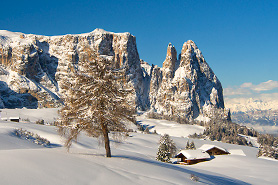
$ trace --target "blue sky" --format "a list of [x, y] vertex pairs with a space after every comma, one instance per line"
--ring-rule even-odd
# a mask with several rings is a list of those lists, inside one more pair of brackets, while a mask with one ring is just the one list
[[[254, 85], [259, 85], [270, 80], [277, 81], [278, 77], [277, 71], [278, 67], [278, 1], [234, 0], [223, 0], [219, 1], [209, 0], [177, 0], [143, 1], [130, 0], [74, 1], [70, 0], [64, 1], [32, 1], [34, 0], [24, 1], [2, 1], [0, 15], [0, 29], [45, 35], [54, 35], [83, 33], [92, 31], [96, 28], [102, 28], [108, 31], [119, 32], [129, 32], [136, 36], [139, 54], [142, 59], [152, 64], [161, 66], [165, 58], [168, 42], [174, 44], [179, 54], [184, 41], [193, 40], [202, 52], [206, 60], [220, 80], [224, 88], [239, 88], [245, 83], [251, 83]], [[277, 88], [275, 85], [271, 92], [278, 92]]]

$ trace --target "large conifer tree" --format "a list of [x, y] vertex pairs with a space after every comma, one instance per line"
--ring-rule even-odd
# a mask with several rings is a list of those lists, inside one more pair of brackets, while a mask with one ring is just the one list
[[95, 55], [91, 52], [79, 60], [78, 67], [75, 71], [73, 76], [70, 81], [65, 81], [62, 85], [66, 92], [66, 95], [64, 99], [64, 106], [60, 111], [60, 121], [58, 124], [60, 134], [67, 138], [65, 145], [69, 150], [73, 140], [77, 139], [78, 134], [82, 131], [84, 131], [91, 136], [96, 137], [102, 137], [104, 141], [107, 157], [111, 157], [110, 143], [108, 134], [111, 132], [127, 132], [125, 122], [132, 119], [132, 115], [134, 112], [134, 107], [128, 103], [126, 97], [132, 91], [125, 90], [122, 86], [124, 79], [124, 73], [122, 69], [113, 69], [113, 62], [101, 56]]
[[165, 162], [169, 162], [171, 157], [174, 155], [177, 149], [175, 144], [173, 140], [172, 140], [168, 134], [164, 134], [160, 139], [159, 141], [159, 145], [156, 159], [159, 161]]

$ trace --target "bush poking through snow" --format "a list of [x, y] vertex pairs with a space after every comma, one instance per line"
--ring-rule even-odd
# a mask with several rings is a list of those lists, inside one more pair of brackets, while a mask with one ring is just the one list
[[150, 131], [148, 126], [144, 131], [145, 133], [150, 134]]
[[173, 116], [165, 115], [161, 114], [152, 112], [148, 112], [147, 115], [148, 118], [157, 119], [164, 119], [170, 121], [175, 121], [181, 124], [192, 124], [190, 125], [197, 124], [193, 121], [189, 121], [187, 118], [183, 118], [178, 116], [171, 115]]
[[[147, 134], [151, 134], [150, 129], [147, 125], [143, 125], [138, 122], [133, 123], [137, 126], [138, 130], [143, 132]], [[156, 132], [156, 130], [154, 134], [158, 134]]]
[[21, 120], [23, 121], [30, 122], [30, 119], [28, 118], [24, 119]]
[[[194, 133], [194, 134], [188, 136], [188, 138], [197, 139], [204, 139], [207, 137], [205, 135], [201, 134]], [[202, 126], [202, 125], [201, 124], [201, 126]]]
[[49, 141], [46, 139], [39, 136], [39, 135], [32, 132], [30, 132], [26, 130], [23, 130], [22, 128], [20, 129], [15, 129], [14, 134], [15, 132], [15, 135], [21, 138], [23, 138], [27, 140], [31, 141], [36, 144], [41, 145], [46, 147], [50, 145], [50, 141]]
[[37, 124], [44, 125], [44, 120], [42, 119], [40, 119], [35, 122]]
[[197, 182], [199, 181], [199, 177], [193, 174], [191, 174], [190, 177], [191, 180]]

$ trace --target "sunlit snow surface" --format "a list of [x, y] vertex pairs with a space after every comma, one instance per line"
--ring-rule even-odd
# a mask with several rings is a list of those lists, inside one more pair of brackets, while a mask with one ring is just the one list
[[180, 124], [177, 123], [173, 121], [162, 120], [154, 119], [150, 119], [146, 118], [145, 114], [142, 115], [137, 117], [138, 123], [144, 126], [149, 128], [151, 132], [154, 132], [155, 129], [158, 134], [164, 134], [166, 133], [170, 135], [171, 136], [182, 137], [186, 137], [189, 135], [196, 133], [198, 134], [203, 133], [204, 129], [204, 127], [196, 125]]
[[[258, 148], [241, 146], [203, 140], [194, 140], [195, 144], [197, 148], [205, 144], [210, 144], [219, 146], [233, 152], [233, 155], [229, 155], [217, 156], [210, 161], [204, 162], [189, 166], [162, 163], [155, 160], [160, 135], [138, 133], [131, 133], [129, 137], [120, 144], [112, 141], [112, 158], [104, 158], [105, 152], [103, 148], [98, 146], [98, 140], [82, 134], [72, 147], [69, 153], [62, 147], [63, 139], [58, 135], [55, 127], [24, 122], [16, 123], [0, 121], [0, 184], [56, 184], [120, 184], [122, 185], [131, 184], [213, 184], [278, 184], [277, 172], [278, 170], [278, 161], [256, 158]], [[42, 137], [47, 138], [51, 143], [50, 147], [46, 148], [35, 144], [23, 139], [18, 138], [12, 134], [14, 128], [22, 128], [38, 134]], [[39, 110], [24, 110], [25, 113], [30, 112], [29, 117], [31, 121], [36, 118], [54, 119], [57, 115], [57, 109], [43, 109]], [[183, 137], [172, 137], [178, 148], [184, 148], [188, 139]], [[190, 180], [191, 173], [201, 178], [199, 183], [194, 182]], [[151, 120], [138, 118], [144, 124], [150, 124]], [[162, 121], [165, 124], [175, 124], [172, 122]], [[169, 126], [169, 131], [176, 127]], [[158, 131], [159, 124], [155, 123]], [[165, 133], [168, 130], [164, 128]]]

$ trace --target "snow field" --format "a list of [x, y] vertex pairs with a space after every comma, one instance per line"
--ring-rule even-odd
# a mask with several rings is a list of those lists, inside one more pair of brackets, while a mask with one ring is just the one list
[[[189, 166], [164, 163], [155, 160], [160, 135], [153, 134], [133, 133], [120, 144], [111, 140], [113, 158], [104, 158], [105, 152], [103, 147], [98, 145], [98, 140], [81, 134], [77, 142], [74, 143], [69, 153], [62, 147], [63, 139], [57, 133], [56, 127], [23, 122], [17, 123], [4, 121], [0, 121], [0, 174], [1, 172], [0, 184], [111, 184], [166, 184], [256, 184], [278, 184], [278, 179], [276, 175], [278, 169], [278, 165], [277, 161], [272, 161], [261, 158], [256, 158], [257, 148], [222, 143], [205, 140], [189, 139], [195, 143], [197, 148], [205, 144], [210, 144], [225, 148], [230, 151], [235, 151], [230, 155], [216, 156], [212, 160]], [[37, 134], [49, 140], [52, 144], [50, 148], [46, 148], [17, 137], [11, 134], [14, 128], [22, 128]], [[30, 120], [35, 119], [32, 115], [42, 118], [51, 118], [58, 111], [52, 108], [53, 114], [49, 108], [45, 111], [41, 110], [24, 110], [26, 114], [30, 116]], [[150, 124], [154, 122], [154, 129], [161, 130], [158, 128], [163, 127], [165, 132], [167, 131], [165, 124], [172, 124], [168, 130], [183, 129], [187, 128], [174, 127], [175, 123], [163, 120], [161, 125], [153, 120], [137, 117], [142, 124]], [[178, 148], [183, 149], [185, 146], [188, 138], [171, 136]], [[198, 176], [201, 180], [198, 182], [194, 182], [189, 179], [191, 174]], [[11, 114], [14, 111], [9, 110]]]
[[154, 132], [155, 129], [158, 134], [164, 134], [166, 133], [170, 135], [171, 136], [182, 137], [186, 137], [192, 134], [196, 133], [198, 134], [203, 133], [203, 132], [205, 128], [201, 126], [195, 125], [179, 124], [173, 121], [162, 120], [154, 119], [150, 119], [146, 118], [145, 114], [142, 115], [137, 117], [137, 119], [138, 123], [145, 126], [146, 127], [148, 127], [151, 132]]

